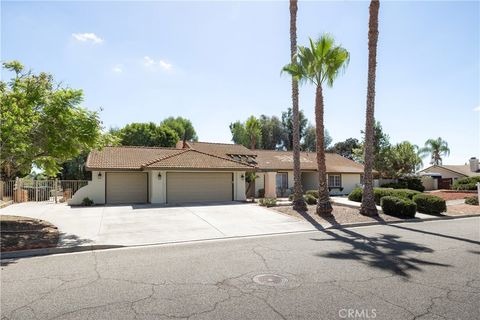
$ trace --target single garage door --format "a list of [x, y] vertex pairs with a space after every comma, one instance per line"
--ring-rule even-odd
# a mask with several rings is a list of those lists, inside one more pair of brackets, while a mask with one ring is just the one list
[[205, 201], [229, 201], [233, 200], [233, 173], [185, 173], [169, 172], [167, 175], [167, 202], [170, 203], [190, 202]]
[[137, 172], [133, 173], [106, 173], [106, 202], [110, 204], [142, 203], [148, 202], [148, 189], [147, 185], [148, 181], [147, 177], [147, 173], [141, 172]]

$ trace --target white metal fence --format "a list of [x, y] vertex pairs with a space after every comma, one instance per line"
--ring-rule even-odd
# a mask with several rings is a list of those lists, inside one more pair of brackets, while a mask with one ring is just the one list
[[80, 188], [88, 184], [88, 180], [42, 180], [20, 179], [9, 181], [0, 181], [0, 202], [22, 202], [33, 201], [37, 202], [44, 201], [56, 203], [61, 203], [66, 201], [72, 197]]

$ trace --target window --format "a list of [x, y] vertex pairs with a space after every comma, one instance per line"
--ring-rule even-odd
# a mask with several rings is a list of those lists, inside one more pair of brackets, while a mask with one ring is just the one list
[[341, 187], [341, 175], [328, 175], [328, 187]]
[[276, 173], [276, 186], [278, 189], [282, 189], [284, 190], [288, 188], [288, 175], [286, 172]]
[[364, 175], [362, 174], [360, 174], [360, 184], [363, 185], [364, 183]]

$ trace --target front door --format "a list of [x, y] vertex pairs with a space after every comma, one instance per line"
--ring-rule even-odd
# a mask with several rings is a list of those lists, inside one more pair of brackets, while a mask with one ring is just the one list
[[287, 196], [288, 182], [288, 173], [286, 172], [280, 172], [276, 174], [276, 189], [277, 197], [283, 197]]
[[440, 178], [438, 182], [438, 189], [451, 189], [452, 179], [453, 178]]

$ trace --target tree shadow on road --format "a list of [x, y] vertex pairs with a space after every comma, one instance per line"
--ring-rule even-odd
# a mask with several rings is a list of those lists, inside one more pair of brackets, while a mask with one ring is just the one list
[[[338, 251], [315, 254], [319, 257], [334, 259], [349, 260], [359, 261], [373, 268], [391, 272], [405, 278], [410, 278], [410, 271], [423, 271], [422, 266], [431, 266], [448, 267], [451, 265], [424, 260], [416, 257], [415, 254], [422, 253], [432, 253], [434, 250], [426, 246], [416, 243], [402, 240], [400, 236], [393, 234], [383, 234], [373, 237], [368, 237], [349, 229], [344, 229], [340, 228], [335, 230], [321, 229], [318, 230], [330, 236], [330, 239], [312, 238], [311, 240], [320, 242], [329, 241], [339, 241], [350, 246], [350, 248]], [[329, 218], [331, 221], [335, 218]]]

